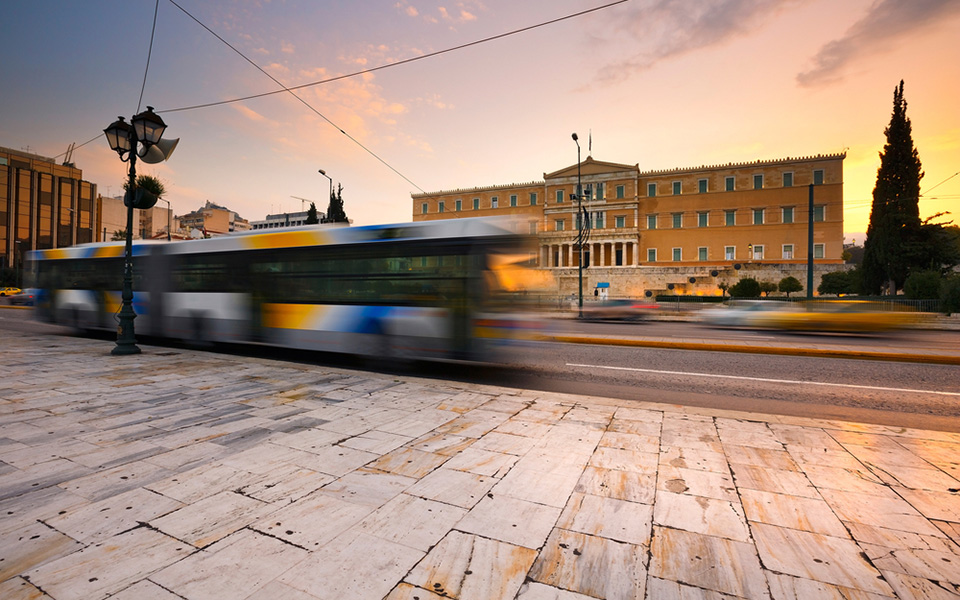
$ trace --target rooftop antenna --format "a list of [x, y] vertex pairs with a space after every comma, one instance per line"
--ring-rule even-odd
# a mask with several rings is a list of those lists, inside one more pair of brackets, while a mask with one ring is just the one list
[[62, 162], [63, 166], [76, 167], [72, 160], [72, 155], [75, 149], [76, 144], [74, 142], [69, 144], [63, 163]]

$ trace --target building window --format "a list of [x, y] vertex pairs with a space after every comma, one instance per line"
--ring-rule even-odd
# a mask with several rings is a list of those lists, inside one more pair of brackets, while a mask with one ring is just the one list
[[814, 222], [823, 222], [825, 219], [825, 205], [814, 205]]
[[782, 222], [785, 224], [790, 224], [794, 223], [794, 207], [782, 207]]
[[701, 261], [707, 261], [708, 252], [707, 251], [707, 247], [699, 247], [698, 250], [698, 260]]
[[763, 245], [759, 244], [755, 244], [747, 247], [750, 251], [750, 258], [754, 260], [763, 260]]
[[491, 208], [495, 209], [498, 208], [498, 198], [499, 197], [495, 196], [491, 198]]
[[625, 186], [623, 185], [617, 185], [616, 188], [616, 198], [619, 199], [623, 199], [625, 196]]
[[625, 226], [625, 216], [616, 216], [615, 219], [615, 227], [618, 228], [624, 228]]
[[824, 259], [824, 244], [814, 244], [814, 259]]
[[794, 248], [792, 244], [784, 244], [782, 247], [782, 258], [786, 260], [790, 260], [794, 258], [793, 253], [794, 255]]
[[445, 211], [445, 202], [441, 200], [438, 204], [438, 213], [444, 213]]
[[652, 229], [657, 229], [657, 215], [647, 215], [647, 229], [654, 230]]
[[672, 258], [674, 262], [680, 262], [682, 259], [682, 249], [680, 248], [673, 248], [672, 251]]
[[561, 189], [556, 191], [556, 202], [559, 203], [563, 203], [564, 199], [564, 194], [565, 194], [564, 190]]
[[726, 176], [725, 179], [725, 191], [735, 191], [735, 176]]
[[682, 228], [682, 213], [672, 213], [672, 228]]
[[479, 210], [480, 206], [480, 199], [478, 198], [474, 198], [473, 201], [473, 210]]
[[538, 200], [537, 193], [530, 193], [529, 195], [530, 205], [533, 206], [537, 205]]
[[698, 227], [708, 227], [708, 212], [698, 212]]
[[648, 248], [647, 253], [647, 262], [656, 262], [657, 260], [657, 249], [655, 248]]
[[428, 214], [428, 203], [422, 203], [421, 208], [421, 213], [424, 214]]
[[757, 174], [753, 176], [753, 189], [763, 189], [763, 174]]
[[703, 193], [707, 193], [708, 189], [708, 179], [699, 179], [698, 182], [698, 192], [702, 194]]
[[514, 195], [510, 195], [510, 206], [512, 207], [516, 207], [518, 202], [518, 198], [517, 195], [513, 194]]
[[604, 228], [604, 212], [596, 212], [594, 216], [594, 228], [599, 229]]
[[562, 219], [558, 219], [556, 220], [555, 221], [555, 231], [563, 231], [564, 229], [564, 220]]
[[725, 210], [725, 226], [734, 226], [736, 221], [735, 217], [736, 217], [736, 210]]
[[538, 227], [537, 228], [538, 223], [536, 221], [532, 221], [530, 222], [529, 223], [529, 233], [532, 235], [537, 233]]
[[680, 195], [681, 193], [681, 182], [679, 181], [675, 181], [672, 183], [672, 187], [673, 195]]
[[824, 173], [823, 169], [813, 170], [813, 181], [814, 185], [822, 185], [824, 182]]
[[605, 199], [605, 184], [602, 182], [600, 182], [595, 185], [596, 194], [595, 197], [596, 200], [601, 200]]
[[726, 246], [724, 249], [725, 260], [735, 260], [736, 255], [735, 246]]
[[760, 225], [764, 224], [764, 209], [753, 209], [753, 225]]
[[783, 187], [793, 187], [793, 172], [783, 172]]
[[649, 183], [647, 186], [647, 193], [648, 197], [655, 197], [657, 194], [657, 188], [656, 183]]
[[455, 202], [455, 211], [457, 212], [461, 212], [462, 210], [462, 200], [458, 199]]

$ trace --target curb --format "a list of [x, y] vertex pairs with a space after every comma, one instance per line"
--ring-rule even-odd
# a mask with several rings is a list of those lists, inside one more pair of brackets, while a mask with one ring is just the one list
[[816, 348], [799, 348], [687, 342], [676, 342], [619, 338], [600, 338], [584, 336], [556, 335], [534, 336], [534, 341], [624, 346], [740, 353], [851, 359], [932, 364], [960, 365], [960, 356], [914, 354]]

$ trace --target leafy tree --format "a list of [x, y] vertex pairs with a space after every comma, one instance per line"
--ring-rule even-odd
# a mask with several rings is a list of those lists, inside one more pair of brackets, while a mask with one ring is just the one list
[[942, 312], [948, 315], [955, 313], [960, 312], [960, 276], [955, 275], [942, 279], [940, 294]]
[[329, 223], [340, 223], [338, 222], [349, 223], [348, 219], [343, 207], [342, 192], [342, 185], [338, 184], [336, 194], [331, 194], [330, 202], [327, 211], [326, 217], [324, 222]]
[[760, 283], [756, 280], [752, 278], [743, 278], [731, 287], [729, 290], [731, 297], [736, 298], [759, 298], [761, 294], [761, 290]]
[[922, 258], [921, 224], [919, 214], [919, 201], [920, 181], [923, 176], [918, 152], [913, 143], [911, 121], [906, 115], [907, 104], [903, 96], [904, 81], [894, 91], [893, 111], [890, 123], [885, 131], [886, 143], [880, 156], [881, 164], [878, 171], [864, 251], [863, 270], [863, 281], [866, 293], [878, 293], [883, 287], [892, 295], [901, 287], [910, 271]]
[[111, 237], [111, 241], [124, 241], [126, 238], [126, 228], [121, 230], [117, 230], [113, 232]]
[[722, 293], [722, 299], [725, 299], [726, 292], [730, 289], [730, 285], [728, 281], [724, 280], [720, 280], [717, 285]]
[[803, 285], [798, 279], [792, 276], [788, 276], [780, 280], [778, 287], [780, 292], [786, 293], [786, 294], [789, 299], [790, 294], [794, 292], [799, 292], [803, 290]]
[[778, 286], [776, 283], [768, 281], [760, 281], [759, 284], [760, 290], [764, 296], [764, 297], [768, 297], [770, 292], [775, 292], [778, 290]]
[[311, 202], [310, 207], [307, 212], [306, 224], [316, 224], [320, 222], [318, 214], [315, 203]]
[[855, 293], [854, 283], [850, 273], [846, 271], [837, 271], [839, 272], [825, 273], [821, 278], [821, 282], [816, 291], [822, 295], [835, 295]]
[[927, 270], [925, 271], [915, 271], [908, 276], [904, 284], [904, 293], [907, 298], [912, 299], [934, 299], [940, 297], [941, 281], [941, 275], [939, 271], [933, 270]]

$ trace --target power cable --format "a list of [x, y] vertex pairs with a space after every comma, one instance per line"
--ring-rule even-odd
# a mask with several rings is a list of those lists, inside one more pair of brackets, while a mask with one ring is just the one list
[[147, 79], [147, 75], [149, 70], [149, 66], [152, 55], [152, 51], [156, 28], [159, 5], [160, 0], [156, 0], [154, 17], [153, 18], [153, 22], [146, 66], [140, 96], [137, 107], [137, 112], [139, 114], [142, 103], [143, 96]]
[[262, 68], [236, 48], [179, 5], [175, 0], [170, 0], [170, 2], [210, 33], [283, 89], [279, 90], [287, 92], [302, 104], [340, 132], [357, 145], [388, 168], [417, 189], [425, 194], [428, 193], [374, 152], [348, 133], [305, 100], [300, 97], [294, 92]]
[[920, 196], [923, 196], [939, 186], [960, 174], [960, 171], [959, 171], [948, 177], [925, 192], [921, 193]]
[[[630, 0], [617, 0], [610, 3], [533, 25], [430, 53], [358, 71], [292, 87], [233, 99], [190, 106], [156, 111], [157, 113], [175, 112], [205, 108], [249, 100], [334, 82], [345, 79], [438, 56], [447, 53], [486, 43], [571, 19], [627, 2]], [[179, 9], [199, 23], [196, 18], [189, 14], [173, 0], [169, 0]]]

